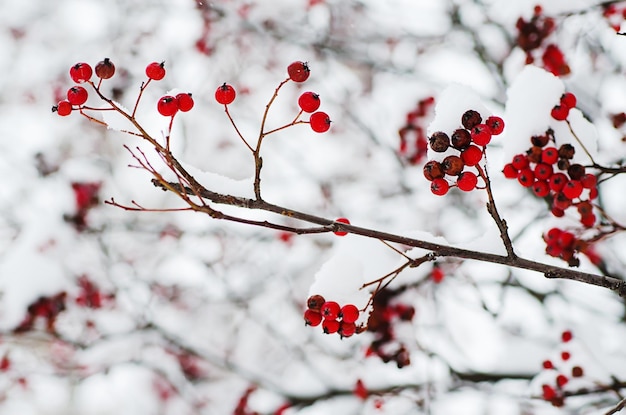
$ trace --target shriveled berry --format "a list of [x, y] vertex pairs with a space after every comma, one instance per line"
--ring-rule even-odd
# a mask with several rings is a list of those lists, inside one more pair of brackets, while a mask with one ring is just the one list
[[507, 163], [504, 167], [502, 171], [505, 177], [509, 179], [513, 179], [517, 178], [518, 174], [518, 170], [514, 167], [512, 163]]
[[322, 323], [322, 328], [325, 334], [331, 334], [335, 333], [339, 330], [340, 326], [340, 324], [337, 320], [333, 319], [325, 319]]
[[490, 131], [492, 135], [498, 135], [502, 133], [504, 129], [504, 122], [501, 117], [493, 116], [489, 116], [485, 122], [485, 123], [489, 128]]
[[468, 110], [462, 115], [461, 122], [463, 126], [464, 127], [469, 130], [470, 130], [475, 126], [481, 123], [482, 122], [482, 118], [480, 114], [476, 111], [474, 110]]
[[67, 100], [73, 105], [79, 106], [83, 104], [87, 101], [88, 97], [88, 93], [86, 89], [80, 86], [74, 86], [67, 91]]
[[338, 318], [341, 309], [339, 304], [334, 301], [327, 301], [321, 306], [320, 311], [321, 315], [326, 319], [331, 320]]
[[581, 377], [584, 375], [584, 371], [583, 371], [582, 367], [578, 366], [574, 366], [573, 368], [572, 366], [572, 377], [576, 378]]
[[535, 178], [538, 180], [548, 180], [553, 174], [553, 168], [551, 165], [543, 163], [539, 163], [535, 166], [534, 170]]
[[72, 80], [76, 83], [81, 83], [89, 81], [93, 73], [93, 71], [90, 65], [86, 63], [78, 63], [71, 67], [69, 73]]
[[[339, 217], [341, 218], [338, 218], [334, 221], [350, 225], [350, 221], [347, 218], [343, 217]], [[348, 234], [348, 232], [344, 231], [335, 231], [334, 234], [338, 236], [344, 236]]]
[[471, 145], [461, 152], [461, 159], [465, 165], [470, 166], [474, 166], [478, 164], [482, 158], [483, 154], [482, 150], [478, 147], [473, 145]]
[[529, 162], [527, 156], [523, 154], [519, 154], [514, 156], [511, 163], [517, 170], [520, 170], [526, 168], [529, 164]]
[[307, 80], [310, 74], [310, 68], [306, 62], [297, 61], [290, 64], [287, 69], [289, 77], [292, 81], [297, 82], [303, 82]]
[[561, 105], [556, 105], [551, 111], [551, 115], [555, 120], [560, 121], [566, 120], [569, 114], [569, 108], [565, 106]]
[[175, 96], [177, 102], [178, 108], [180, 111], [185, 112], [189, 111], [193, 108], [194, 104], [194, 101], [191, 93], [180, 93]]
[[169, 96], [164, 96], [160, 98], [157, 105], [157, 109], [160, 114], [164, 116], [174, 116], [178, 110], [178, 105], [175, 97], [167, 95]]
[[572, 180], [580, 180], [584, 176], [586, 172], [585, 167], [580, 164], [571, 164], [568, 168], [567, 170], [568, 174]]
[[71, 114], [72, 110], [72, 105], [69, 101], [63, 100], [64, 101], [60, 101], [57, 105], [52, 107], [52, 112], [56, 112], [61, 116], [67, 116]]
[[453, 176], [459, 175], [465, 166], [465, 165], [460, 157], [454, 155], [450, 155], [445, 158], [441, 163], [444, 173]]
[[570, 144], [564, 144], [560, 146], [558, 150], [558, 154], [559, 158], [566, 159], [568, 160], [573, 158], [573, 157], [575, 153], [575, 147]]
[[323, 296], [319, 295], [311, 295], [307, 300], [307, 305], [308, 309], [319, 312], [322, 306], [326, 301]]
[[569, 180], [565, 185], [562, 190], [562, 192], [567, 198], [571, 200], [576, 198], [580, 196], [583, 190], [582, 184], [577, 180]]
[[443, 178], [445, 174], [442, 166], [439, 162], [434, 160], [430, 160], [424, 165], [423, 172], [424, 175], [427, 180], [432, 181], [438, 178]]
[[324, 112], [319, 111], [311, 114], [309, 122], [311, 127], [315, 132], [320, 133], [326, 132], [330, 129], [331, 121], [329, 116]]
[[308, 309], [304, 312], [304, 316], [305, 324], [308, 325], [313, 326], [317, 326], [322, 322], [323, 318], [323, 317], [319, 312], [311, 310], [312, 309]]
[[153, 62], [148, 64], [145, 70], [146, 75], [149, 79], [157, 81], [162, 79], [165, 77], [166, 71], [164, 67], [164, 62], [159, 63], [157, 62]]
[[99, 78], [104, 79], [109, 79], [114, 76], [115, 72], [115, 66], [108, 57], [96, 64], [95, 69], [95, 73]]
[[349, 323], [353, 323], [357, 321], [359, 317], [359, 311], [357, 307], [355, 305], [351, 304], [347, 304], [341, 308], [341, 310], [340, 314], [343, 322]]
[[541, 157], [542, 162], [547, 164], [552, 165], [556, 163], [559, 157], [559, 155], [558, 150], [554, 147], [548, 147], [543, 149]]
[[477, 145], [482, 146], [486, 146], [491, 141], [492, 135], [490, 128], [485, 124], [478, 124], [473, 127], [470, 131], [473, 142]]
[[531, 169], [527, 167], [519, 171], [518, 178], [517, 176], [518, 181], [521, 185], [525, 187], [529, 187], [532, 186], [535, 180], [534, 174], [532, 170]]
[[543, 180], [539, 181], [536, 181], [532, 186], [533, 193], [538, 197], [544, 197], [548, 195], [550, 191], [550, 189], [547, 181]]
[[436, 178], [438, 179], [434, 179], [431, 183], [431, 191], [433, 194], [441, 196], [446, 194], [448, 192], [449, 188], [449, 184], [445, 179], [441, 178]]
[[542, 149], [541, 147], [536, 146], [532, 146], [526, 151], [526, 155], [528, 159], [529, 163], [538, 163], [541, 161]]
[[440, 131], [435, 133], [429, 138], [429, 142], [431, 149], [435, 152], [441, 153], [446, 151], [450, 145], [450, 137], [445, 133]]
[[458, 129], [453, 132], [451, 139], [451, 143], [454, 148], [458, 150], [463, 150], [467, 148], [471, 143], [471, 135], [469, 131], [465, 129]]
[[545, 135], [539, 135], [533, 136], [531, 137], [531, 141], [532, 145], [540, 147], [543, 147], [548, 144], [549, 140], [549, 139], [548, 135], [544, 134]]
[[477, 178], [476, 174], [470, 171], [465, 171], [458, 176], [457, 182], [457, 186], [460, 190], [465, 191], [470, 191], [475, 189], [477, 184]]
[[302, 111], [309, 113], [313, 113], [319, 109], [321, 102], [319, 95], [313, 92], [308, 91], [301, 94], [298, 100], [298, 104]]
[[555, 173], [550, 177], [549, 182], [550, 189], [555, 192], [560, 192], [568, 181], [568, 179], [566, 175], [562, 173]]
[[569, 109], [573, 108], [576, 106], [577, 100], [574, 94], [568, 92], [564, 94], [561, 97], [560, 101], [562, 106], [564, 106]]
[[223, 105], [227, 105], [233, 102], [236, 96], [235, 90], [230, 84], [224, 83], [218, 87], [215, 93], [215, 98], [217, 102]]

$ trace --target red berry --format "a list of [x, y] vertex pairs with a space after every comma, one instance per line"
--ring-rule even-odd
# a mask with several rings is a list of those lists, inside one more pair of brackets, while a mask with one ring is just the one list
[[70, 68], [69, 74], [73, 81], [77, 83], [81, 83], [89, 81], [93, 73], [93, 71], [90, 65], [86, 63], [78, 63]]
[[328, 131], [330, 127], [331, 123], [329, 116], [325, 113], [320, 111], [315, 113], [311, 114], [309, 122], [311, 127], [314, 131], [318, 133], [322, 133]]
[[564, 248], [569, 248], [573, 246], [576, 241], [575, 235], [570, 232], [562, 232], [559, 236], [558, 240], [556, 241], [558, 245]]
[[514, 167], [512, 163], [507, 163], [504, 167], [502, 172], [506, 178], [513, 179], [517, 178], [518, 174], [518, 170]]
[[480, 146], [486, 146], [491, 140], [492, 135], [491, 130], [486, 124], [478, 124], [471, 129], [471, 133], [472, 141], [476, 144]]
[[332, 319], [324, 319], [323, 323], [322, 321], [322, 326], [324, 333], [328, 334], [332, 334], [337, 332], [338, 331], [340, 327], [340, 323], [336, 320]]
[[570, 199], [561, 192], [554, 194], [553, 203], [553, 207], [555, 207], [559, 209], [564, 210], [570, 207], [572, 203], [571, 199]]
[[319, 325], [322, 321], [323, 317], [322, 316], [319, 312], [314, 311], [310, 309], [307, 309], [304, 314], [304, 318], [306, 325], [315, 326]]
[[552, 109], [551, 114], [552, 118], [553, 118], [558, 121], [561, 121], [566, 120], [569, 114], [569, 108], [566, 107], [561, 105], [557, 105]]
[[571, 355], [569, 352], [565, 351], [561, 353], [561, 359], [564, 361], [566, 361], [570, 359]]
[[579, 366], [574, 366], [572, 369], [572, 377], [578, 378], [576, 377], [582, 377], [584, 374], [583, 369]]
[[431, 192], [436, 195], [440, 196], [444, 195], [448, 192], [449, 188], [449, 184], [445, 179], [441, 178], [435, 178], [431, 183]]
[[[350, 222], [347, 218], [341, 217], [339, 218], [338, 218], [334, 221], [346, 224], [350, 224]], [[337, 231], [333, 233], [338, 236], [344, 236], [348, 234], [350, 232], [342, 231]]]
[[316, 111], [321, 105], [321, 101], [319, 95], [315, 93], [308, 91], [310, 92], [305, 92], [300, 96], [298, 100], [298, 104], [303, 111], [308, 113], [312, 113]]
[[230, 85], [225, 83], [216, 89], [215, 98], [218, 103], [225, 105], [227, 105], [233, 102], [236, 96], [235, 89]]
[[522, 154], [517, 154], [519, 155], [514, 156], [511, 163], [517, 170], [519, 170], [523, 169], [528, 166], [529, 162], [528, 158], [526, 155]]
[[477, 175], [470, 171], [466, 171], [461, 173], [457, 180], [457, 186], [460, 190], [465, 191], [470, 191], [476, 188], [477, 182]]
[[542, 180], [540, 181], [536, 181], [532, 186], [533, 193], [538, 197], [545, 197], [549, 194], [550, 190], [549, 186], [547, 181]]
[[355, 334], [356, 330], [356, 325], [354, 322], [350, 322], [342, 321], [338, 330], [338, 334], [339, 333], [341, 337], [350, 337]]
[[326, 319], [331, 320], [333, 320], [337, 318], [341, 310], [339, 305], [337, 302], [333, 301], [327, 301], [321, 306], [320, 311], [321, 315]]
[[554, 147], [547, 147], [542, 150], [541, 159], [542, 162], [551, 165], [555, 164], [558, 160], [558, 150]]
[[553, 169], [552, 165], [543, 163], [539, 163], [535, 166], [534, 171], [534, 173], [537, 180], [548, 180], [553, 174]]
[[477, 165], [483, 157], [483, 152], [478, 146], [470, 145], [469, 147], [462, 151], [460, 157], [464, 164], [471, 167]]
[[445, 275], [441, 268], [437, 266], [434, 266], [432, 270], [430, 277], [433, 281], [434, 283], [438, 284], [444, 279]]
[[595, 215], [591, 213], [592, 214], [583, 215], [580, 220], [582, 225], [588, 228], [590, 228], [594, 226], [597, 219]]
[[557, 376], [556, 380], [556, 384], [561, 388], [562, 388], [569, 382], [568, 378], [564, 375], [561, 374]]
[[554, 367], [553, 363], [549, 360], [545, 360], [543, 363], [543, 368], [546, 369], [553, 369]]
[[583, 187], [580, 181], [576, 180], [569, 180], [565, 185], [562, 190], [562, 192], [567, 198], [571, 200], [576, 198], [580, 196], [583, 190]]
[[345, 323], [353, 323], [357, 321], [359, 316], [359, 311], [357, 307], [355, 305], [351, 304], [347, 304], [341, 308], [341, 312], [342, 320]]
[[595, 175], [587, 173], [580, 180], [583, 187], [583, 188], [590, 189], [595, 187], [597, 183], [597, 179]]
[[501, 134], [504, 128], [504, 122], [501, 117], [493, 116], [489, 116], [485, 123], [489, 128], [492, 135], [497, 135]]
[[524, 168], [524, 169], [520, 171], [517, 178], [519, 183], [523, 186], [528, 187], [532, 186], [535, 180], [535, 179], [533, 171], [529, 168]]
[[52, 107], [52, 112], [56, 112], [61, 116], [65, 116], [69, 115], [72, 111], [72, 105], [69, 101], [63, 100], [64, 101], [60, 101], [57, 105]]
[[562, 333], [562, 341], [564, 342], [568, 342], [572, 340], [573, 336], [572, 332], [569, 330], [567, 330]]
[[310, 69], [306, 62], [297, 61], [290, 64], [287, 69], [289, 77], [292, 81], [297, 82], [303, 82], [307, 80], [310, 74]]
[[555, 173], [550, 177], [549, 184], [551, 190], [555, 192], [560, 192], [568, 181], [568, 179], [566, 175], [562, 173]]
[[570, 109], [575, 107], [577, 102], [575, 95], [571, 93], [567, 92], [561, 96], [561, 105], [566, 107]]
[[192, 109], [194, 105], [194, 101], [191, 93], [180, 93], [175, 96], [177, 104], [179, 110], [183, 112], [186, 112]]
[[98, 62], [95, 67], [95, 73], [99, 78], [104, 79], [108, 79], [112, 77], [115, 73], [115, 65], [111, 62], [109, 58], [106, 58], [102, 61]]
[[159, 63], [157, 62], [153, 62], [146, 66], [145, 72], [148, 78], [156, 81], [160, 80], [164, 78], [166, 73], [164, 66], [164, 62]]
[[175, 97], [171, 96], [162, 96], [158, 102], [157, 107], [159, 113], [164, 116], [171, 116], [175, 115], [178, 110], [178, 105]]
[[550, 401], [556, 398], [556, 392], [554, 388], [548, 385], [544, 384], [545, 385], [542, 385], [543, 396], [544, 400], [549, 401]]
[[67, 91], [67, 100], [73, 105], [79, 106], [83, 104], [87, 101], [88, 97], [88, 93], [86, 89], [80, 86], [74, 86]]

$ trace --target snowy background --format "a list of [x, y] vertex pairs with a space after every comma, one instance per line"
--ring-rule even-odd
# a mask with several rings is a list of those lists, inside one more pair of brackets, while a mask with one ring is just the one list
[[[612, 125], [611, 116], [626, 110], [626, 38], [614, 34], [626, 5], [614, 1], [617, 12], [607, 17], [598, 1], [552, 0], [543, 5], [543, 15], [553, 17], [557, 27], [545, 42], [560, 46], [572, 73], [558, 78], [543, 68], [540, 49], [532, 66], [516, 43], [518, 18], [531, 19], [536, 2], [499, 0], [223, 1], [204, 3], [187, 0], [151, 1], [34, 0], [0, 2], [0, 173], [4, 178], [0, 196], [0, 414], [391, 414], [604, 414], [617, 404], [626, 382], [624, 301], [608, 290], [578, 283], [546, 279], [538, 273], [451, 258], [436, 261], [445, 276], [439, 284], [432, 281], [433, 263], [405, 270], [389, 287], [399, 290], [392, 303], [415, 308], [413, 320], [394, 319], [392, 348], [405, 347], [412, 363], [402, 368], [367, 353], [376, 335], [369, 331], [343, 340], [304, 325], [302, 316], [310, 293], [365, 307], [370, 295], [359, 286], [388, 274], [403, 263], [403, 257], [377, 240], [329, 233], [291, 237], [276, 231], [214, 220], [203, 214], [184, 212], [130, 212], [101, 203], [111, 198], [128, 206], [133, 200], [150, 210], [184, 207], [179, 199], [152, 186], [148, 172], [128, 166], [135, 162], [122, 145], [150, 150], [140, 139], [116, 131], [124, 126], [108, 114], [109, 130], [74, 113], [64, 118], [50, 111], [73, 84], [67, 73], [76, 62], [95, 63], [108, 56], [118, 68], [115, 77], [103, 83], [103, 92], [132, 109], [148, 63], [165, 61], [166, 78], [148, 85], [137, 118], [154, 137], [161, 137], [169, 122], [155, 111], [158, 97], [170, 92], [192, 92], [196, 104], [191, 112], [177, 115], [171, 134], [173, 152], [208, 189], [249, 196], [255, 164], [214, 97], [216, 87], [228, 81], [239, 93], [230, 110], [244, 136], [257, 137], [263, 110], [293, 60], [309, 61], [311, 76], [306, 83], [284, 85], [269, 113], [269, 129], [291, 121], [298, 112], [297, 97], [304, 91], [316, 91], [333, 122], [329, 133], [317, 134], [301, 124], [267, 137], [263, 144], [262, 191], [266, 201], [330, 219], [347, 216], [353, 225], [495, 253], [505, 252], [494, 223], [485, 208], [485, 191], [461, 192], [453, 189], [444, 197], [434, 196], [421, 170], [426, 158], [413, 165], [400, 154], [398, 133], [419, 101], [432, 96], [436, 105], [422, 120], [427, 132], [455, 130], [467, 108], [503, 117], [507, 127], [488, 147], [488, 165], [496, 200], [519, 256], [565, 267], [566, 262], [546, 255], [542, 234], [552, 227], [580, 228], [577, 214], [555, 219], [546, 203], [500, 173], [505, 163], [530, 146], [529, 137], [553, 127], [558, 144], [574, 141], [566, 125], [549, 117], [564, 90], [576, 94], [579, 103], [569, 116], [572, 126], [600, 165], [619, 166], [626, 154], [622, 131]], [[580, 270], [623, 277], [625, 240], [618, 232], [593, 246], [605, 263], [601, 271], [582, 254]], [[615, 223], [626, 224], [624, 181], [619, 175], [601, 184], [599, 203]], [[560, 409], [542, 399], [542, 387], [575, 366], [584, 367], [584, 376], [570, 380], [563, 390], [574, 393]], [[87, 209], [84, 226], [77, 224], [77, 184], [99, 184], [98, 203]], [[16, 328], [45, 301], [65, 292], [50, 328], [42, 310], [31, 329], [16, 333]], [[296, 226], [300, 223], [262, 213], [223, 208], [224, 212]], [[415, 259], [426, 251], [396, 246]], [[573, 341], [562, 343], [562, 331], [571, 329]], [[554, 362], [558, 370], [543, 370], [546, 358]], [[88, 105], [102, 106], [92, 92]], [[99, 300], [84, 300], [95, 288]], [[589, 164], [580, 150], [578, 162]]]

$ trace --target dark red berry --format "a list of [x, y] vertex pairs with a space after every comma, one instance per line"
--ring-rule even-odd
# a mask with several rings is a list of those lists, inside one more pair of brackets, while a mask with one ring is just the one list
[[561, 337], [563, 342], [568, 342], [572, 340], [573, 336], [572, 332], [569, 330], [567, 330], [563, 332]]
[[443, 281], [445, 275], [444, 273], [439, 266], [434, 266], [431, 272], [430, 277], [436, 285]]
[[320, 311], [321, 315], [326, 319], [331, 320], [338, 318], [340, 311], [340, 306], [337, 302], [333, 301], [327, 301], [321, 306]]
[[434, 160], [430, 160], [424, 165], [423, 172], [424, 175], [427, 180], [432, 181], [438, 178], [443, 178], [445, 174], [442, 166], [439, 162]]
[[597, 183], [597, 179], [595, 175], [591, 174], [585, 174], [580, 180], [584, 188], [589, 189], [595, 187]]
[[145, 73], [149, 79], [157, 81], [162, 79], [165, 77], [166, 71], [164, 67], [164, 62], [159, 63], [157, 62], [153, 62], [146, 66]]
[[458, 129], [453, 132], [451, 139], [451, 143], [454, 148], [458, 150], [463, 150], [467, 148], [471, 143], [471, 135], [468, 130], [464, 129]]
[[502, 133], [504, 128], [504, 122], [501, 117], [493, 116], [488, 117], [488, 118], [485, 123], [489, 128], [492, 135], [498, 135]]
[[312, 309], [307, 309], [304, 314], [304, 318], [306, 325], [315, 326], [319, 325], [322, 322], [323, 318], [322, 314], [316, 311], [310, 310]]
[[455, 176], [459, 175], [465, 166], [462, 160], [459, 156], [451, 155], [445, 158], [441, 163], [444, 173], [451, 176]]
[[572, 377], [576, 378], [581, 377], [585, 374], [584, 373], [583, 369], [579, 366], [574, 366], [572, 369]]
[[60, 101], [57, 105], [52, 107], [52, 112], [56, 112], [61, 116], [67, 116], [71, 114], [72, 110], [72, 105], [69, 101], [63, 100], [64, 101]]
[[546, 369], [553, 369], [554, 367], [553, 363], [549, 360], [545, 360], [543, 363], [543, 368]]
[[461, 173], [457, 180], [457, 186], [460, 190], [465, 191], [470, 191], [475, 189], [477, 184], [477, 175], [470, 171], [466, 171]]
[[441, 153], [446, 151], [450, 145], [450, 139], [446, 133], [440, 131], [435, 133], [429, 138], [429, 142], [431, 149], [435, 152]]
[[592, 213], [586, 215], [582, 215], [581, 219], [580, 221], [582, 225], [588, 228], [590, 228], [594, 226], [597, 220], [596, 216]]
[[326, 301], [323, 296], [319, 295], [311, 295], [307, 300], [307, 307], [312, 310], [314, 311], [318, 311], [319, 312], [322, 306]]
[[301, 94], [298, 100], [298, 104], [303, 111], [308, 113], [312, 113], [316, 111], [321, 105], [321, 101], [319, 95], [315, 93], [308, 91], [310, 92], [305, 92]]
[[[350, 222], [347, 218], [341, 217], [339, 218], [338, 218], [334, 221], [346, 224], [350, 224]], [[334, 234], [338, 236], [344, 236], [348, 234], [348, 232], [344, 231], [335, 231]]]
[[561, 388], [562, 388], [569, 382], [568, 378], [564, 375], [561, 374], [557, 376], [556, 380], [556, 384]]
[[584, 175], [585, 175], [586, 171], [585, 167], [580, 164], [571, 164], [568, 168], [567, 170], [568, 174], [572, 180], [581, 180]]
[[448, 192], [449, 188], [449, 184], [445, 179], [441, 178], [436, 178], [438, 179], [434, 179], [431, 183], [431, 192], [436, 195], [440, 196], [444, 195]]
[[86, 89], [80, 86], [74, 86], [67, 91], [67, 100], [73, 105], [79, 106], [83, 104], [87, 101], [88, 97], [88, 93]]
[[338, 331], [341, 337], [350, 337], [356, 333], [356, 324], [353, 322], [348, 322], [344, 320], [340, 324]]
[[314, 131], [318, 133], [322, 133], [328, 131], [330, 127], [331, 123], [330, 117], [324, 112], [316, 112], [311, 114], [309, 122], [311, 127]]
[[357, 321], [359, 317], [359, 311], [357, 307], [355, 305], [351, 304], [347, 304], [341, 308], [341, 317], [343, 322], [348, 323], [353, 323]]
[[307, 80], [310, 74], [310, 69], [306, 62], [297, 61], [290, 64], [287, 69], [289, 77], [292, 81], [297, 82], [303, 82]]
[[99, 78], [104, 79], [109, 79], [114, 76], [115, 72], [115, 65], [111, 62], [109, 58], [106, 58], [102, 61], [98, 62], [95, 67], [95, 73]]
[[191, 93], [180, 93], [175, 96], [177, 102], [178, 108], [180, 111], [185, 112], [189, 111], [193, 108], [194, 104], [194, 101]]
[[175, 115], [178, 110], [178, 105], [175, 97], [171, 96], [162, 96], [158, 102], [157, 107], [159, 113], [164, 116], [171, 116]]
[[89, 81], [93, 73], [93, 71], [90, 65], [86, 63], [78, 63], [71, 67], [69, 72], [72, 80], [76, 83], [81, 83]]
[[468, 110], [462, 115], [461, 122], [463, 126], [464, 127], [469, 130], [470, 130], [475, 126], [481, 123], [482, 122], [482, 118], [480, 114], [476, 111], [472, 110]]
[[570, 144], [564, 144], [560, 146], [558, 150], [558, 154], [559, 158], [565, 159], [569, 160], [572, 159], [575, 153], [575, 148]]
[[549, 142], [549, 136], [547, 135], [537, 135], [531, 137], [531, 142], [534, 146], [543, 147]]
[[547, 181], [543, 180], [539, 181], [536, 181], [532, 186], [533, 193], [538, 197], [544, 197], [548, 195], [550, 191], [550, 189]]
[[235, 89], [230, 85], [225, 83], [216, 89], [215, 98], [218, 103], [225, 105], [227, 105], [233, 102], [236, 96]]
[[544, 384], [543, 386], [542, 384], [542, 393], [544, 400], [549, 401], [553, 401], [556, 397], [556, 392], [554, 388], [548, 385]]

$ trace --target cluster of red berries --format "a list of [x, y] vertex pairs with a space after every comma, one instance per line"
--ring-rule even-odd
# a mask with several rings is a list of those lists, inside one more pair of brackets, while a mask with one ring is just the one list
[[426, 132], [426, 127], [432, 115], [435, 100], [432, 96], [420, 100], [415, 108], [406, 115], [406, 123], [398, 132], [400, 137], [399, 150], [400, 156], [410, 164], [414, 165], [419, 163], [427, 154], [428, 144]]
[[[320, 98], [318, 94], [309, 91], [301, 94], [298, 100], [298, 104], [303, 112], [310, 113], [309, 122], [311, 128], [314, 132], [323, 133], [329, 130], [331, 125], [331, 120], [327, 113], [321, 111], [317, 111], [321, 104]], [[296, 61], [288, 65], [287, 71], [290, 80], [297, 83], [305, 82], [310, 77], [310, 69], [307, 62]]]
[[81, 290], [75, 300], [76, 304], [82, 307], [97, 309], [103, 307], [106, 302], [111, 302], [114, 298], [114, 294], [106, 294], [101, 291], [95, 283], [86, 276], [84, 275], [78, 278], [78, 283]]
[[16, 333], [21, 333], [30, 331], [35, 328], [35, 324], [38, 319], [44, 319], [46, 330], [52, 334], [55, 330], [55, 326], [56, 320], [59, 314], [66, 309], [67, 292], [61, 292], [52, 296], [42, 296], [28, 306], [26, 315], [22, 322], [13, 330]]
[[603, 4], [604, 9], [603, 12], [603, 16], [607, 21], [613, 30], [619, 32], [621, 28], [621, 24], [626, 18], [626, 4], [617, 4], [608, 2]]
[[[180, 93], [175, 96], [166, 95], [160, 98], [157, 104], [157, 109], [160, 114], [167, 117], [174, 117], [178, 111], [185, 112], [190, 111], [194, 105], [194, 101], [191, 93]], [[146, 66], [145, 72], [150, 82], [151, 80], [157, 81], [161, 80], [165, 77], [166, 73], [164, 62], [153, 62]]]
[[[52, 111], [57, 113], [61, 116], [65, 116], [70, 115], [73, 110], [85, 104], [88, 99], [88, 91], [80, 85], [76, 85], [67, 90], [67, 99], [59, 101], [58, 104], [52, 107]], [[88, 63], [80, 62], [72, 66], [69, 71], [70, 78], [78, 84], [89, 82], [93, 76], [94, 70]], [[95, 67], [95, 75], [102, 80], [111, 78], [115, 72], [115, 65], [111, 62], [109, 58], [105, 59], [97, 63]]]
[[435, 132], [429, 139], [429, 145], [432, 151], [439, 153], [446, 153], [451, 149], [458, 153], [449, 155], [441, 161], [431, 160], [426, 163], [423, 169], [424, 177], [431, 182], [431, 191], [436, 195], [445, 195], [451, 186], [446, 176], [453, 178], [456, 187], [463, 191], [470, 191], [476, 188], [478, 181], [477, 175], [473, 171], [465, 170], [465, 166], [472, 167], [477, 165], [483, 157], [483, 149], [491, 140], [493, 135], [499, 135], [504, 130], [504, 122], [500, 117], [490, 116], [484, 123], [481, 115], [477, 111], [469, 110], [461, 116], [461, 123], [463, 127], [455, 130], [450, 137], [444, 132]]
[[338, 333], [342, 338], [351, 336], [360, 332], [360, 328], [356, 324], [360, 314], [359, 308], [352, 304], [341, 306], [336, 301], [326, 301], [322, 295], [313, 295], [307, 299], [307, 309], [304, 313], [304, 319], [307, 325], [313, 326], [317, 326], [321, 324], [324, 333], [329, 334]]
[[89, 211], [99, 203], [99, 193], [102, 183], [100, 182], [72, 182], [71, 186], [74, 193], [76, 210], [75, 214], [71, 215], [67, 215], [63, 218], [74, 225], [78, 231], [83, 231], [87, 226], [87, 215]]
[[571, 266], [578, 266], [580, 261], [576, 256], [576, 253], [581, 251], [586, 244], [584, 241], [577, 239], [573, 233], [556, 228], [551, 228], [543, 237], [543, 238], [546, 243], [546, 253], [551, 256], [563, 259], [565, 261]]
[[366, 356], [378, 356], [383, 362], [387, 363], [393, 361], [400, 368], [410, 365], [410, 355], [407, 347], [400, 341], [396, 337], [394, 326], [398, 321], [404, 322], [408, 322], [412, 321], [415, 315], [415, 310], [413, 306], [407, 305], [395, 300], [398, 295], [405, 291], [406, 287], [394, 290], [388, 289], [384, 289], [377, 292], [373, 299], [373, 307], [367, 323], [367, 331], [374, 333], [375, 338], [369, 346], [366, 352]]
[[[553, 18], [544, 16], [542, 7], [538, 5], [534, 9], [533, 15], [528, 22], [521, 17], [517, 20], [516, 25], [518, 32], [516, 43], [526, 54], [526, 64], [532, 64], [535, 60], [533, 52], [540, 49], [545, 41], [555, 30], [555, 22]], [[545, 68], [556, 76], [566, 75], [570, 73], [570, 69], [561, 50], [554, 44], [548, 44], [541, 55], [541, 59]]]
[[551, 115], [555, 120], [560, 121], [566, 120], [568, 118], [570, 110], [576, 106], [577, 100], [574, 94], [567, 92], [561, 96], [559, 104], [554, 107], [551, 111]]
[[[543, 399], [550, 402], [557, 407], [562, 407], [564, 404], [564, 387], [567, 385], [571, 378], [579, 378], [585, 375], [582, 367], [577, 365], [571, 367], [570, 374], [566, 374], [559, 370], [551, 360], [545, 360], [542, 365], [544, 370], [555, 372], [554, 385], [546, 384], [542, 384], [542, 395]], [[571, 360], [571, 353], [566, 350], [562, 350], [559, 356], [562, 364], [567, 366], [567, 362]], [[569, 343], [573, 338], [572, 332], [568, 330], [562, 333], [561, 338], [563, 344]]]
[[524, 154], [518, 154], [513, 157], [512, 161], [504, 166], [503, 173], [508, 179], [517, 179], [522, 186], [530, 188], [537, 197], [544, 198], [551, 198], [551, 211], [554, 216], [561, 217], [565, 215], [565, 210], [571, 207], [576, 207], [580, 215], [580, 222], [586, 227], [593, 227], [597, 219], [593, 211], [593, 206], [590, 201], [596, 198], [598, 194], [596, 176], [587, 172], [583, 165], [571, 162], [576, 149], [570, 144], [564, 144], [557, 148], [548, 144], [554, 141], [554, 132], [550, 128], [545, 134], [531, 137], [532, 147]]

